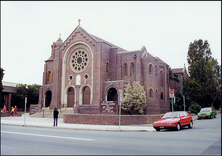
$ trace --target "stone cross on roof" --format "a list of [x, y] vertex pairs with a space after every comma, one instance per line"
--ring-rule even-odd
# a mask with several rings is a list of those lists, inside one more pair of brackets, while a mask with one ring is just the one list
[[81, 20], [79, 18], [78, 22], [79, 22], [78, 26], [80, 26], [80, 22]]

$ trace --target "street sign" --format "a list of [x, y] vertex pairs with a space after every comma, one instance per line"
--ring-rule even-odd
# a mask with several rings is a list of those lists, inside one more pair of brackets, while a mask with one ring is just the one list
[[170, 95], [170, 98], [174, 98], [174, 89], [170, 89], [169, 91]]
[[119, 101], [122, 102], [123, 96], [123, 90], [119, 89]]

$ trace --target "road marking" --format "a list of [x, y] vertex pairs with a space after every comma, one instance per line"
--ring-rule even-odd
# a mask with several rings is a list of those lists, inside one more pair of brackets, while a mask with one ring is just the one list
[[65, 137], [59, 136], [45, 135], [35, 134], [21, 133], [15, 132], [1, 131], [1, 133], [3, 133], [15, 134], [24, 135], [32, 136], [45, 137], [54, 138], [65, 139], [78, 140], [91, 141], [96, 139], [79, 138]]

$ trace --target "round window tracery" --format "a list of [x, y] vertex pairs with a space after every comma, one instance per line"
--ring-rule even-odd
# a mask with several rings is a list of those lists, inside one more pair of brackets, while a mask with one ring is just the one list
[[89, 63], [89, 56], [87, 52], [88, 51], [86, 51], [83, 49], [77, 49], [79, 50], [75, 50], [71, 55], [70, 60], [70, 66], [73, 72], [78, 73], [80, 73], [84, 71], [87, 67]]

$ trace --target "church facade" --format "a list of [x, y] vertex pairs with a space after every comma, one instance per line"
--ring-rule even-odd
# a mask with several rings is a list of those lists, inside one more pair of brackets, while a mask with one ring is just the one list
[[39, 91], [39, 104], [42, 107], [73, 108], [77, 113], [86, 114], [101, 114], [103, 111], [103, 105], [111, 104], [115, 108], [111, 111], [117, 114], [119, 103], [119, 91], [120, 89], [124, 91], [125, 84], [132, 83], [135, 81], [139, 81], [146, 93], [147, 103], [145, 114], [153, 114], [163, 112], [170, 111], [169, 90], [169, 81], [168, 64], [163, 61], [159, 58], [155, 57], [148, 53], [145, 46], [138, 50], [134, 51], [128, 51], [87, 32], [79, 24], [64, 42], [60, 38], [51, 45], [51, 56], [45, 62], [43, 76], [43, 84]]

